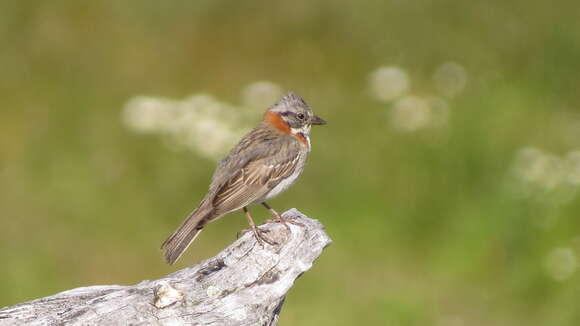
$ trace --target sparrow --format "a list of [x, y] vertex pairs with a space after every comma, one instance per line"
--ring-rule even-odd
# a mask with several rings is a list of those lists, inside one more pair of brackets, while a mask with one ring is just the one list
[[198, 206], [165, 241], [161, 246], [167, 264], [174, 264], [208, 223], [212, 222], [229, 213], [242, 209], [253, 233], [259, 243], [276, 244], [264, 236], [265, 231], [257, 228], [247, 207], [252, 204], [262, 204], [274, 217], [273, 221], [282, 223], [288, 228], [287, 222], [292, 223], [289, 218], [282, 217], [273, 209], [266, 202], [288, 189], [303, 171], [307, 157], [311, 149], [310, 130], [312, 125], [325, 125], [325, 121], [316, 115], [302, 98], [293, 92], [290, 92], [279, 101], [266, 110], [261, 123], [245, 135], [226, 157], [220, 161], [214, 173], [207, 193]]

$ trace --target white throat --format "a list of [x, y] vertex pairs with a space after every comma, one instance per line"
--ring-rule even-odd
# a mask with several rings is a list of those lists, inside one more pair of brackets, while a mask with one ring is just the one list
[[302, 134], [306, 140], [308, 146], [307, 146], [309, 151], [311, 147], [311, 144], [309, 134], [311, 127], [311, 125], [304, 125], [303, 127], [299, 128], [291, 128], [291, 133], [294, 135]]
[[303, 127], [299, 128], [291, 128], [291, 130], [292, 134], [297, 135], [295, 134], [301, 133], [305, 135], [306, 136], [308, 136], [311, 128], [311, 125], [304, 125]]

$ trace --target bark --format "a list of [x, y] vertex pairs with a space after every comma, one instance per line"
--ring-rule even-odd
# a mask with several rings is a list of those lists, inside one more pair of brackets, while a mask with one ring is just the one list
[[288, 224], [290, 230], [280, 223], [268, 223], [260, 227], [270, 231], [266, 234], [279, 245], [259, 244], [250, 231], [214, 257], [156, 280], [145, 280], [135, 285], [126, 286], [112, 285], [82, 287], [62, 292], [55, 295], [0, 309], [0, 326], [11, 325], [211, 325], [276, 325], [287, 293], [297, 278], [311, 267], [314, 262], [331, 242], [321, 223], [305, 216], [294, 208], [282, 214], [286, 217], [295, 217], [294, 221], [303, 225]]

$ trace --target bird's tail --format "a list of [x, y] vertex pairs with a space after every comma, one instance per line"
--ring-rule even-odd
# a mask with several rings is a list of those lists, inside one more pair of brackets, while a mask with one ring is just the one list
[[165, 261], [169, 264], [174, 264], [181, 256], [193, 241], [199, 234], [203, 228], [203, 227], [208, 221], [212, 214], [212, 210], [204, 209], [199, 207], [190, 214], [182, 223], [173, 234], [166, 239], [162, 245], [161, 248], [164, 252]]

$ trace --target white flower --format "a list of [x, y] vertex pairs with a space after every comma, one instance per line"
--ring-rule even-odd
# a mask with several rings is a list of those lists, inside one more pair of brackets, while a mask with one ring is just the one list
[[438, 66], [434, 73], [433, 78], [435, 83], [438, 90], [446, 96], [450, 97], [454, 97], [464, 90], [468, 80], [468, 76], [466, 71], [464, 67], [457, 63], [453, 62], [448, 62]]
[[272, 105], [282, 97], [282, 88], [278, 85], [272, 82], [268, 81], [258, 81], [250, 84], [243, 89], [242, 94], [242, 102], [244, 106], [253, 110], [264, 111]]
[[430, 123], [432, 116], [431, 108], [428, 101], [422, 98], [415, 96], [408, 96], [398, 100], [393, 106], [390, 111], [390, 121], [393, 127], [400, 130], [409, 132], [426, 127]]
[[410, 87], [410, 80], [408, 75], [405, 71], [398, 67], [390, 66], [382, 66], [371, 73], [369, 80], [371, 92], [378, 100], [385, 102], [389, 102], [397, 99], [406, 94]]
[[525, 197], [529, 197], [533, 196], [540, 200], [555, 203], [564, 203], [573, 199], [577, 192], [580, 185], [580, 151], [572, 151], [561, 157], [545, 152], [533, 147], [525, 147], [517, 152], [512, 167], [512, 172], [516, 182], [514, 190]]
[[558, 281], [563, 281], [571, 277], [575, 273], [578, 266], [577, 258], [575, 252], [570, 248], [555, 248], [547, 255], [544, 264], [546, 271], [551, 278]]
[[536, 148], [530, 147], [526, 147], [518, 152], [514, 164], [514, 173], [522, 180], [529, 183], [537, 185], [546, 190], [552, 190], [560, 185], [565, 181], [568, 174], [564, 160], [554, 155], [545, 153]]
[[568, 171], [567, 178], [568, 182], [575, 186], [580, 186], [580, 151], [573, 151], [566, 154], [566, 159], [568, 167]]
[[241, 130], [237, 124], [239, 113], [239, 108], [220, 101], [214, 97], [206, 94], [196, 94], [183, 101], [174, 101], [165, 99], [149, 97], [136, 97], [128, 102], [122, 112], [122, 118], [128, 128], [137, 132], [152, 133], [164, 136], [165, 143], [172, 148], [186, 148], [212, 159], [216, 159], [223, 155], [226, 151], [234, 145], [236, 140], [241, 136]]
[[173, 105], [171, 101], [160, 98], [139, 96], [130, 100], [125, 106], [122, 113], [122, 117], [125, 124], [131, 129], [138, 132], [157, 132], [163, 130], [165, 127], [165, 122], [169, 119], [172, 112], [166, 109], [168, 107]]

